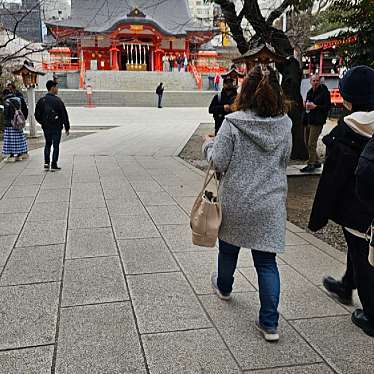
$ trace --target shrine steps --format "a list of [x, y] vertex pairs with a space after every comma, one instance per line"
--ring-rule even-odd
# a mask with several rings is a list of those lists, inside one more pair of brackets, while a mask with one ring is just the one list
[[[157, 104], [157, 98], [154, 90], [140, 91], [108, 90], [97, 90], [93, 89], [93, 103], [95, 106], [108, 107], [155, 107]], [[176, 91], [166, 90], [162, 102], [163, 107], [208, 107], [213, 97], [217, 93], [214, 91], [201, 91], [197, 90], [185, 91]], [[64, 101], [67, 106], [77, 106], [84, 107], [87, 103], [87, 96], [85, 90], [69, 89], [59, 89], [59, 96]], [[45, 94], [45, 90], [36, 90], [36, 100]]]
[[150, 91], [154, 92], [157, 86], [161, 82], [163, 82], [165, 87], [165, 91], [189, 91], [197, 89], [195, 81], [191, 73], [180, 72], [176, 71], [172, 72], [144, 72], [122, 71], [113, 72], [111, 71], [86, 71], [86, 84], [91, 84], [94, 90], [115, 90], [138, 91]]

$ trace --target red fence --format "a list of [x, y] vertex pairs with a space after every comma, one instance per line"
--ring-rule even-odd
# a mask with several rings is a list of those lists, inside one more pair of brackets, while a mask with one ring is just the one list
[[191, 71], [195, 79], [197, 86], [198, 89], [202, 89], [202, 79], [200, 74], [197, 70], [195, 65], [193, 64], [191, 64]]
[[42, 66], [43, 70], [48, 71], [79, 71], [80, 69], [80, 64], [78, 63], [57, 62], [56, 62], [42, 62]]

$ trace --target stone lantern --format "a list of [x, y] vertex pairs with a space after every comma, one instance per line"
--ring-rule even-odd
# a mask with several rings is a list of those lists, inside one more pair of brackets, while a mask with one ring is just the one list
[[35, 106], [35, 88], [37, 84], [38, 76], [40, 75], [44, 75], [46, 74], [35, 69], [33, 64], [29, 61], [25, 60], [23, 65], [19, 68], [13, 72], [13, 74], [22, 76], [23, 83], [27, 90], [27, 98], [29, 110], [30, 137], [36, 137], [36, 121], [34, 116]]

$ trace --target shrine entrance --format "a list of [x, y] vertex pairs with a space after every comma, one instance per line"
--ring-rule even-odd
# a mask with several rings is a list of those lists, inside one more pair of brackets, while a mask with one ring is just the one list
[[133, 71], [154, 71], [153, 60], [153, 47], [152, 43], [148, 42], [143, 42], [131, 41], [129, 42], [123, 42], [122, 45], [117, 45], [120, 50], [120, 57], [119, 66], [120, 70]]

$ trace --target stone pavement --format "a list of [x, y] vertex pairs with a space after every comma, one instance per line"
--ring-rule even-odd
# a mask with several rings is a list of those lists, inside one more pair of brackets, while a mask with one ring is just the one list
[[328, 374], [337, 373], [368, 374], [374, 372], [374, 343], [349, 322], [352, 308], [340, 306], [322, 290], [321, 281], [324, 274], [341, 275], [344, 270], [345, 255], [289, 223], [287, 234], [287, 250], [279, 259], [282, 282], [280, 341], [277, 345], [263, 342], [253, 325], [259, 308], [256, 277], [249, 251], [242, 249], [232, 302], [222, 302], [211, 291], [209, 277], [216, 265], [217, 249], [196, 248], [191, 244], [188, 213], [202, 180], [201, 173], [175, 156], [206, 115], [204, 110], [169, 110], [145, 109], [141, 111], [127, 108], [110, 113], [100, 108], [89, 112], [82, 110], [72, 111], [73, 123], [97, 123], [104, 119], [113, 124], [118, 121], [118, 128], [70, 141], [62, 145], [61, 173], [42, 172], [42, 150], [32, 151], [30, 161], [3, 165], [0, 172], [0, 372], [6, 374], [183, 373]]

